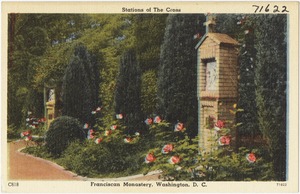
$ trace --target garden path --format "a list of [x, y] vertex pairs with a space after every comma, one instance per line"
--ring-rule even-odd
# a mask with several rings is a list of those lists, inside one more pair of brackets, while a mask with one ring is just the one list
[[8, 155], [9, 153], [8, 162], [8, 179], [11, 180], [81, 180], [81, 178], [74, 174], [64, 169], [60, 166], [56, 164], [46, 160], [39, 158], [20, 152], [20, 149], [24, 148], [26, 145], [25, 141], [16, 141], [8, 143]]
[[23, 141], [16, 141], [8, 143], [8, 178], [10, 180], [75, 180], [92, 181], [90, 180], [97, 181], [112, 181], [116, 180], [123, 181], [154, 181], [159, 180], [160, 171], [151, 172], [147, 175], [136, 175], [124, 177], [114, 178], [92, 178], [82, 177], [77, 175], [50, 161], [20, 152], [20, 150], [26, 146], [26, 142], [22, 140]]

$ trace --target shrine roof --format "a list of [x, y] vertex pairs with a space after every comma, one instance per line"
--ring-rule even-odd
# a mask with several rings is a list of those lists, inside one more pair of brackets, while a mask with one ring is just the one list
[[234, 39], [229, 36], [230, 35], [219, 33], [208, 33], [204, 35], [196, 46], [195, 48], [198, 49], [202, 43], [203, 43], [205, 39], [209, 37], [210, 38], [218, 44], [225, 44], [238, 45], [239, 43]]

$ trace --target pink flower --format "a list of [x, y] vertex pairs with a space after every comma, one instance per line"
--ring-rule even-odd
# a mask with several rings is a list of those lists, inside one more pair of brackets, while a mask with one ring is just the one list
[[97, 138], [95, 141], [96, 144], [98, 144], [102, 142], [103, 140], [103, 138]]
[[31, 141], [32, 140], [32, 136], [30, 135], [25, 137], [25, 141]]
[[153, 119], [151, 118], [147, 118], [145, 121], [145, 122], [147, 125], [151, 125], [153, 123]]
[[93, 139], [94, 137], [94, 130], [92, 129], [91, 128], [88, 132], [88, 137], [86, 138], [90, 139]]
[[46, 122], [46, 118], [41, 118], [37, 121], [41, 123], [42, 123]]
[[246, 159], [251, 163], [254, 163], [256, 161], [256, 157], [254, 153], [250, 153], [246, 155]]
[[96, 110], [96, 112], [100, 112], [102, 108], [101, 107], [97, 107]]
[[180, 158], [177, 156], [173, 156], [167, 161], [171, 164], [176, 164], [180, 162]]
[[85, 123], [83, 127], [84, 129], [88, 129], [89, 127], [88, 123]]
[[157, 115], [154, 119], [154, 123], [160, 123], [161, 122], [161, 118], [158, 116]]
[[219, 131], [221, 129], [225, 126], [225, 123], [223, 121], [219, 120], [215, 123], [215, 130]]
[[153, 153], [148, 153], [145, 158], [145, 163], [151, 163], [155, 161], [156, 159]]
[[116, 117], [118, 119], [123, 119], [123, 114], [117, 114]]
[[113, 125], [109, 128], [112, 130], [116, 130], [117, 129], [117, 125]]
[[21, 137], [28, 136], [32, 133], [31, 130], [27, 130], [29, 131], [25, 131], [21, 133]]
[[173, 149], [173, 145], [171, 144], [167, 144], [163, 146], [162, 151], [163, 154], [166, 154], [172, 151]]
[[113, 130], [106, 130], [105, 132], [105, 136], [107, 136], [111, 135], [112, 131]]
[[229, 145], [231, 140], [229, 136], [222, 136], [220, 137], [218, 142], [220, 143], [218, 144], [223, 146], [224, 145]]
[[176, 124], [175, 127], [174, 131], [181, 131], [185, 128], [184, 127], [183, 123], [180, 122]]
[[128, 143], [132, 142], [133, 139], [129, 137], [125, 137], [127, 138], [124, 138], [124, 142], [127, 143]]

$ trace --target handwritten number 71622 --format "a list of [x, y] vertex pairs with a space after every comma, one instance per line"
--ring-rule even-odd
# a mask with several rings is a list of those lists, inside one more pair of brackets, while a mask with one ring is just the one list
[[274, 5], [272, 10], [272, 8], [270, 8], [270, 4], [269, 4], [266, 6], [253, 5], [251, 6], [256, 8], [254, 12], [257, 13], [265, 12], [269, 12], [273, 11], [273, 13], [277, 13], [279, 12], [283, 13], [286, 12], [290, 12], [287, 10], [287, 6], [283, 6], [279, 7], [278, 5]]

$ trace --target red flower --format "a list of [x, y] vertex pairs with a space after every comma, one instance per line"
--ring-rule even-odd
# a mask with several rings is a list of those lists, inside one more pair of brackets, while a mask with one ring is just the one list
[[95, 141], [96, 144], [98, 144], [102, 142], [103, 140], [103, 138], [97, 138]]
[[117, 125], [112, 125], [110, 129], [112, 130], [116, 130], [117, 129]]
[[25, 141], [31, 141], [32, 140], [32, 136], [30, 135], [25, 137]]
[[94, 130], [92, 129], [91, 128], [88, 132], [88, 137], [86, 138], [90, 139], [93, 139], [94, 137]]
[[124, 138], [124, 142], [127, 143], [128, 143], [132, 142], [133, 139], [129, 137], [125, 137], [127, 138]]
[[112, 131], [113, 130], [106, 130], [105, 132], [105, 136], [107, 136], [111, 135]]
[[215, 130], [219, 131], [221, 129], [225, 126], [225, 123], [223, 121], [219, 120], [215, 123]]
[[169, 159], [169, 163], [172, 164], [176, 164], [180, 162], [180, 158], [177, 156], [173, 156]]
[[173, 145], [171, 144], [167, 144], [163, 146], [162, 151], [163, 154], [166, 154], [172, 151], [173, 149]]
[[21, 137], [28, 136], [32, 133], [31, 130], [27, 130], [29, 131], [25, 131], [21, 133]]
[[153, 119], [151, 118], [147, 118], [145, 121], [145, 122], [147, 125], [151, 125], [153, 123]]
[[145, 163], [151, 163], [155, 161], [156, 159], [154, 155], [152, 154], [154, 153], [148, 153], [145, 158]]
[[154, 123], [160, 123], [161, 122], [161, 118], [158, 116], [157, 115], [154, 119]]
[[256, 161], [256, 157], [254, 153], [250, 153], [246, 155], [246, 159], [251, 163], [254, 163]]
[[86, 129], [90, 128], [89, 127], [88, 123], [85, 123], [83, 128]]
[[230, 143], [230, 137], [228, 136], [221, 136], [219, 139], [219, 144], [222, 145], [229, 145]]
[[176, 124], [175, 127], [174, 131], [181, 131], [185, 128], [184, 127], [183, 123], [180, 123], [180, 122]]
[[116, 117], [118, 119], [123, 119], [123, 115], [121, 114], [117, 114]]
[[41, 118], [37, 121], [41, 123], [42, 123], [46, 122], [46, 118]]

